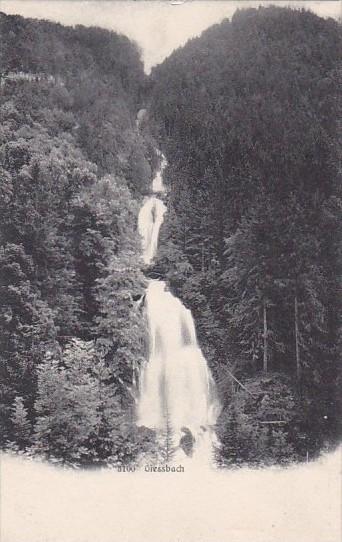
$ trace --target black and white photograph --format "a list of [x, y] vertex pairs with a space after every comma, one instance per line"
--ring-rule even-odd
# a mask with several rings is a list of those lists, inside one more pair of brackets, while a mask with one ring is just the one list
[[342, 399], [341, 344], [341, 93], [342, 75], [341, 5], [340, 1], [163, 0], [0, 0], [0, 542], [340, 542], [341, 536]]

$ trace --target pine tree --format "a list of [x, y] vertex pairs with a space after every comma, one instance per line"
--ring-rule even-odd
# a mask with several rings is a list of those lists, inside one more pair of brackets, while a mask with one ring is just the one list
[[165, 406], [164, 413], [164, 428], [157, 437], [159, 445], [159, 458], [163, 463], [167, 463], [171, 461], [174, 456], [176, 449], [174, 438], [174, 431], [171, 424], [169, 412], [167, 406]]
[[29, 444], [32, 429], [31, 424], [28, 418], [28, 411], [24, 404], [23, 397], [17, 396], [14, 401], [12, 409], [11, 423], [13, 428], [12, 439], [19, 447], [19, 448], [23, 449]]

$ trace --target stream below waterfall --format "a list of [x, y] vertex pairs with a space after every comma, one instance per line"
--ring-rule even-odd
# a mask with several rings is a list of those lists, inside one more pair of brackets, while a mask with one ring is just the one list
[[[174, 451], [174, 460], [181, 460], [187, 457], [197, 458], [206, 463], [211, 463], [216, 436], [213, 428], [219, 413], [219, 404], [216, 396], [214, 382], [205, 359], [197, 343], [195, 327], [191, 312], [168, 289], [165, 281], [149, 279], [146, 295], [146, 311], [149, 328], [149, 360], [141, 370], [137, 411], [138, 425], [153, 429], [160, 435], [168, 433], [169, 443]], [[163, 171], [167, 164], [165, 157], [161, 155], [161, 164], [152, 183], [152, 195], [146, 199], [139, 213], [138, 228], [142, 238], [143, 260], [146, 265], [151, 264], [157, 252], [159, 232], [167, 209], [163, 201], [156, 195], [167, 192], [163, 183]]]

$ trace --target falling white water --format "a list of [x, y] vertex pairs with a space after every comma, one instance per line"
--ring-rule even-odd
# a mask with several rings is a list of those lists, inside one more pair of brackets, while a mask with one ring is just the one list
[[138, 228], [142, 237], [143, 259], [146, 264], [150, 264], [156, 254], [158, 242], [159, 231], [163, 221], [163, 216], [166, 211], [166, 207], [163, 202], [154, 196], [147, 199], [140, 211], [138, 219]]
[[164, 170], [167, 165], [167, 161], [165, 157], [165, 156], [160, 153], [159, 154], [160, 158], [161, 156], [161, 161], [160, 168], [157, 172], [152, 182], [152, 191], [154, 192], [165, 193], [166, 189], [163, 183], [163, 180], [162, 175]]
[[[159, 433], [165, 432], [166, 422], [170, 428], [177, 459], [185, 457], [185, 451], [181, 444], [186, 436], [191, 438], [193, 456], [209, 463], [215, 436], [213, 428], [219, 412], [219, 405], [216, 397], [214, 384], [205, 359], [197, 343], [195, 328], [191, 312], [167, 289], [165, 282], [156, 280], [150, 280], [146, 294], [146, 306], [150, 336], [150, 345], [149, 360], [140, 375], [140, 391], [138, 405], [138, 424], [155, 430]], [[142, 237], [143, 257], [146, 264], [150, 264], [156, 254], [159, 231], [166, 209], [165, 204], [154, 195], [146, 200], [140, 212], [138, 226]], [[163, 156], [160, 170], [157, 173], [152, 186], [154, 192], [165, 192], [162, 177], [162, 170], [167, 163]]]

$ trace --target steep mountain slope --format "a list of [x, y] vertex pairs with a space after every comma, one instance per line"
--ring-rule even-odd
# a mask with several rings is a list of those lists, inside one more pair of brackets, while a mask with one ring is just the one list
[[[338, 218], [341, 206], [338, 184], [339, 53], [341, 42], [337, 22], [320, 18], [307, 11], [270, 7], [237, 11], [232, 20], [213, 27], [175, 52], [152, 72], [153, 89], [150, 109], [169, 164], [165, 177], [169, 187], [169, 207], [162, 233], [163, 240], [156, 268], [168, 278], [172, 286], [192, 310], [196, 320], [200, 341], [219, 382], [227, 408], [222, 415], [221, 434], [231, 458], [257, 459], [269, 453], [271, 457], [316, 452], [325, 442], [337, 438], [337, 378], [338, 248]], [[244, 382], [248, 379], [253, 392], [248, 393], [236, 381], [232, 388], [232, 373]], [[280, 424], [266, 425], [273, 420]]]
[[131, 412], [133, 401], [130, 387], [144, 352], [145, 322], [132, 298], [141, 295], [144, 284], [140, 261], [140, 247], [136, 226], [139, 202], [150, 181], [154, 157], [152, 141], [136, 129], [136, 118], [145, 84], [145, 77], [139, 51], [127, 38], [98, 28], [68, 28], [44, 21], [40, 22], [2, 14], [0, 19], [2, 44], [1, 53], [1, 113], [0, 146], [1, 168], [0, 204], [1, 317], [0, 334], [2, 444], [24, 448], [29, 445], [56, 458], [82, 463], [105, 460], [117, 453], [134, 455]]

